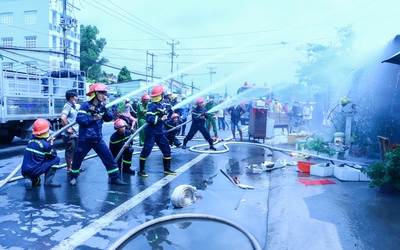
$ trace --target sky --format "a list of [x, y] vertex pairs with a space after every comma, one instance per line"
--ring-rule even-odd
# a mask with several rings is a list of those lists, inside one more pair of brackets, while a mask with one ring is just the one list
[[[145, 75], [147, 67], [153, 66], [153, 75], [167, 79], [171, 77], [200, 88], [215, 87], [215, 92], [224, 92], [226, 85], [229, 93], [233, 93], [245, 82], [258, 85], [266, 83], [271, 86], [283, 83], [296, 83], [295, 72], [297, 66], [294, 62], [307, 60], [306, 56], [295, 48], [301, 45], [315, 43], [327, 46], [338, 44], [337, 29], [351, 24], [355, 34], [355, 50], [351, 52], [354, 61], [362, 63], [363, 59], [370, 53], [381, 50], [400, 32], [400, 17], [399, 13], [400, 1], [396, 0], [379, 1], [375, 0], [282, 0], [278, 1], [264, 0], [230, 1], [222, 0], [183, 1], [179, 0], [172, 1], [158, 0], [149, 1], [139, 0], [76, 0], [72, 2], [80, 11], [76, 11], [81, 24], [96, 26], [100, 32], [97, 38], [106, 38], [107, 44], [101, 55], [108, 59], [110, 65], [119, 68], [125, 66], [131, 71]], [[173, 72], [171, 76], [171, 59], [172, 47], [174, 43]], [[106, 72], [118, 74], [118, 70], [103, 68]], [[131, 74], [133, 79], [145, 79], [142, 75]], [[151, 70], [146, 73], [151, 76]]]

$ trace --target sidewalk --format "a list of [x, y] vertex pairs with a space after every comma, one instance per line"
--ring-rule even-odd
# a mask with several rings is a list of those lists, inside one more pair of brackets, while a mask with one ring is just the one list
[[[271, 172], [267, 237], [267, 245], [264, 249], [319, 249], [364, 249], [399, 249], [400, 243], [400, 218], [398, 214], [400, 206], [400, 195], [381, 194], [377, 188], [368, 188], [368, 182], [349, 182], [341, 181], [333, 177], [321, 177], [299, 172], [296, 166], [288, 166]], [[307, 186], [298, 180], [327, 179], [332, 181], [336, 184]], [[292, 146], [284, 143], [284, 136], [276, 136], [274, 140], [274, 147], [291, 149]], [[300, 160], [281, 152], [274, 151], [274, 159], [287, 159], [287, 161], [296, 161]]]

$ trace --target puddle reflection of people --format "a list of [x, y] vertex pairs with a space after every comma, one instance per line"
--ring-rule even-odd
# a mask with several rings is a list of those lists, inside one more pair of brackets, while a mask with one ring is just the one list
[[169, 232], [167, 228], [163, 227], [157, 227], [146, 232], [146, 238], [148, 242], [148, 243], [152, 248], [152, 250], [162, 250], [164, 246], [160, 245], [164, 242], [171, 246], [172, 242], [167, 239]]

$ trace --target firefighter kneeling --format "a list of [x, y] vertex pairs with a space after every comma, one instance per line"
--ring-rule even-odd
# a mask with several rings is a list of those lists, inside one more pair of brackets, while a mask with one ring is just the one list
[[149, 177], [145, 171], [145, 165], [146, 159], [150, 154], [152, 150], [155, 142], [160, 149], [163, 155], [164, 174], [176, 175], [177, 173], [171, 170], [170, 166], [171, 164], [171, 151], [169, 143], [165, 135], [164, 127], [164, 123], [167, 119], [166, 110], [167, 112], [166, 104], [162, 102], [164, 89], [162, 86], [155, 86], [152, 91], [151, 95], [152, 99], [152, 103], [150, 105], [146, 114], [146, 120], [147, 126], [145, 129], [145, 135], [146, 133], [144, 144], [140, 156], [140, 168], [139, 175], [143, 177]]
[[56, 151], [53, 146], [54, 137], [51, 136], [50, 143], [46, 140], [49, 136], [49, 124], [47, 120], [40, 118], [33, 123], [33, 136], [26, 147], [21, 168], [22, 175], [25, 177], [25, 181], [24, 185], [27, 190], [31, 190], [32, 186], [36, 186], [40, 185], [40, 175], [45, 173], [45, 186], [60, 187], [62, 183], [52, 182], [60, 161]]
[[116, 158], [122, 148], [124, 148], [122, 154], [117, 161], [118, 166], [121, 172], [121, 164], [122, 166], [123, 173], [135, 175], [135, 171], [130, 168], [131, 167], [133, 150], [132, 146], [134, 142], [131, 140], [130, 146], [125, 143], [131, 138], [132, 134], [131, 130], [128, 129], [128, 126], [125, 121], [121, 119], [117, 119], [114, 123], [114, 129], [117, 131], [110, 136], [109, 146], [110, 150], [113, 155], [114, 159]]

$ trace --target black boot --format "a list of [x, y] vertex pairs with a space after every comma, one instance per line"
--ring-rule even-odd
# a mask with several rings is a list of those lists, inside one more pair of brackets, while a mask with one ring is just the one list
[[213, 145], [213, 141], [210, 137], [209, 144], [210, 145], [209, 149], [212, 150], [216, 151], [217, 150]]
[[123, 166], [122, 173], [126, 174], [135, 175], [135, 171], [130, 168], [130, 165], [127, 165], [123, 164]]
[[140, 169], [139, 174], [140, 176], [145, 178], [149, 176], [148, 175], [145, 171], [145, 164], [146, 160], [144, 159], [140, 159]]
[[45, 180], [44, 185], [47, 186], [56, 187], [60, 187], [61, 185], [61, 183], [55, 182], [53, 182], [53, 178], [54, 178], [56, 172], [56, 168], [50, 167], [50, 168], [45, 174]]
[[123, 186], [128, 185], [119, 178], [115, 178], [110, 180], [110, 184], [118, 185]]
[[171, 159], [170, 158], [168, 159], [163, 158], [164, 174], [173, 175], [177, 175], [177, 173], [171, 170], [170, 166], [171, 162]]
[[186, 145], [188, 141], [187, 141], [186, 137], [183, 142], [182, 149], [186, 149]]

